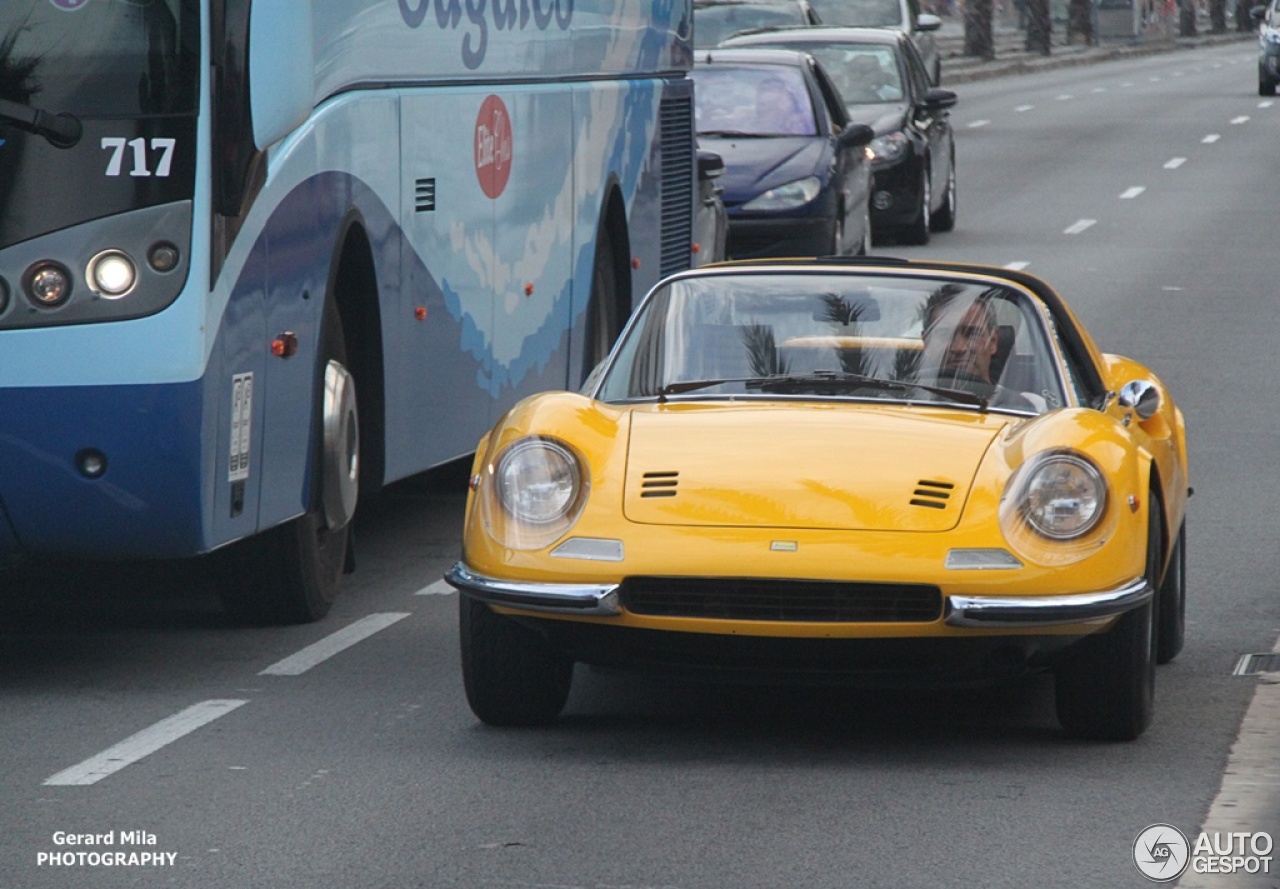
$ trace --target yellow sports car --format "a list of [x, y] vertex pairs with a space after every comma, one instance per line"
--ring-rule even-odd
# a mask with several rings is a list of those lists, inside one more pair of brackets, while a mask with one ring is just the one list
[[1155, 666], [1175, 657], [1184, 639], [1185, 515], [1189, 493], [1183, 416], [1155, 374], [1133, 360], [1102, 353], [1060, 297], [1044, 281], [1020, 271], [965, 264], [865, 258], [720, 264], [670, 277], [648, 294], [582, 393], [549, 391], [514, 406], [480, 442], [470, 483], [462, 558], [445, 576], [460, 592], [461, 657], [468, 703], [481, 721], [501, 725], [548, 723], [565, 707], [575, 662], [691, 675], [856, 682], [974, 682], [1045, 670], [1054, 673], [1057, 716], [1066, 733], [1082, 738], [1133, 739], [1151, 723]]

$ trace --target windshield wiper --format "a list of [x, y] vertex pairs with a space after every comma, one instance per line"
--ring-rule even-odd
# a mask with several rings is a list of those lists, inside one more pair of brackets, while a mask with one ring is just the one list
[[0, 119], [28, 132], [44, 137], [49, 143], [58, 148], [71, 148], [81, 140], [83, 130], [80, 120], [68, 112], [52, 113], [35, 107], [0, 98]]
[[666, 401], [667, 396], [732, 383], [741, 383], [751, 388], [772, 392], [797, 392], [810, 391], [820, 388], [872, 388], [882, 390], [906, 392], [913, 390], [922, 390], [956, 401], [977, 406], [983, 413], [988, 409], [989, 399], [967, 390], [944, 387], [910, 381], [890, 380], [861, 374], [828, 370], [801, 374], [780, 374], [762, 377], [720, 378], [712, 379], [680, 381], [667, 384], [658, 391], [658, 402]]
[[989, 399], [967, 390], [943, 387], [906, 380], [892, 380], [849, 372], [822, 370], [804, 374], [784, 374], [745, 381], [749, 387], [757, 387], [765, 391], [791, 392], [812, 390], [817, 388], [840, 387], [871, 388], [881, 390], [908, 392], [912, 390], [922, 390], [952, 400], [974, 405], [983, 411], [987, 410]]
[[764, 134], [734, 130], [710, 130], [706, 131], [699, 131], [696, 135], [701, 136], [723, 138], [764, 138]]

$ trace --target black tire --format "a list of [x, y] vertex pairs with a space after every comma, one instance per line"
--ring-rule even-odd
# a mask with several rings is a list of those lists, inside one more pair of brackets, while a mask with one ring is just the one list
[[[342, 575], [347, 571], [352, 521], [349, 516], [339, 526], [331, 528], [325, 514], [324, 493], [333, 471], [324, 454], [324, 404], [325, 370], [331, 361], [345, 367], [346, 355], [344, 335], [335, 304], [331, 300], [325, 309], [318, 355], [318, 388], [312, 444], [314, 453], [313, 502], [308, 512], [296, 519], [242, 541], [214, 554], [219, 596], [227, 612], [238, 622], [260, 625], [296, 624], [318, 621], [329, 612], [339, 592]], [[353, 401], [348, 423], [359, 429]], [[353, 474], [358, 473], [358, 459], [349, 468]], [[358, 452], [358, 435], [354, 444]]]
[[1164, 578], [1159, 590], [1157, 649], [1156, 664], [1170, 663], [1184, 648], [1185, 635], [1186, 579], [1186, 532], [1185, 525], [1179, 530]]
[[1258, 94], [1261, 96], [1275, 96], [1277, 91], [1277, 83], [1269, 78], [1260, 74], [1258, 84]]
[[921, 246], [927, 245], [930, 239], [932, 213], [931, 212], [932, 194], [928, 160], [923, 161], [922, 177], [920, 191], [920, 209], [914, 220], [901, 228], [899, 234], [899, 239], [902, 243]]
[[[1148, 603], [1121, 616], [1110, 630], [1086, 637], [1065, 656], [1071, 659], [1059, 666], [1056, 673], [1056, 709], [1059, 722], [1068, 736], [1089, 740], [1126, 741], [1138, 738], [1150, 724], [1154, 709], [1156, 630], [1153, 604]], [[1158, 582], [1161, 552], [1160, 520], [1154, 498], [1149, 511], [1146, 576], [1153, 586]]]
[[950, 159], [950, 164], [943, 202], [939, 209], [933, 213], [930, 223], [933, 232], [948, 232], [953, 231], [956, 223], [957, 201], [957, 178], [954, 151], [952, 147]]
[[622, 286], [619, 280], [618, 263], [612, 238], [607, 227], [602, 224], [598, 230], [592, 278], [592, 289], [587, 311], [585, 340], [583, 353], [582, 380], [586, 380], [594, 369], [606, 358], [620, 331], [621, 321], [618, 305]]
[[462, 673], [467, 700], [474, 714], [486, 724], [497, 726], [528, 726], [549, 724], [557, 718], [565, 706], [571, 686], [573, 662], [555, 650], [535, 632], [504, 616], [466, 595], [460, 595], [459, 624]]

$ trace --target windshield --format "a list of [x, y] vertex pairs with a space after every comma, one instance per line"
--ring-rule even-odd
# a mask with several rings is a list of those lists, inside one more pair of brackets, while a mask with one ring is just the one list
[[159, 115], [195, 111], [197, 90], [199, 14], [197, 0], [3, 0], [0, 4], [0, 100], [38, 106], [51, 112], [96, 117]]
[[810, 0], [825, 25], [875, 27], [893, 27], [902, 28], [905, 24], [904, 3], [899, 0]]
[[837, 87], [847, 105], [902, 101], [904, 94], [902, 75], [896, 52], [891, 46], [825, 44], [800, 47], [814, 55], [821, 63]]
[[781, 65], [712, 65], [696, 68], [690, 73], [695, 83], [695, 124], [698, 134], [716, 134], [762, 136], [795, 135], [813, 136], [817, 133], [815, 116], [801, 68]]
[[608, 402], [676, 398], [844, 398], [939, 403], [1036, 413], [1066, 404], [1061, 375], [1045, 331], [1043, 308], [1025, 291], [994, 282], [852, 273], [759, 272], [675, 279], [644, 303], [595, 395]]
[[748, 4], [734, 3], [722, 3], [694, 6], [694, 39], [696, 47], [710, 47], [737, 33], [750, 29], [795, 26], [808, 24], [799, 5], [791, 3]]

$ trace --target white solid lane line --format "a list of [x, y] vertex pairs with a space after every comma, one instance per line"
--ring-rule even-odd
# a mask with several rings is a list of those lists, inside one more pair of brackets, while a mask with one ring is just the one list
[[245, 700], [206, 700], [167, 718], [111, 747], [101, 753], [46, 779], [43, 785], [90, 785], [156, 751], [191, 732], [245, 704]]
[[298, 675], [351, 646], [410, 615], [409, 613], [382, 613], [370, 615], [314, 643], [262, 670], [258, 675], [280, 675], [291, 676]]

